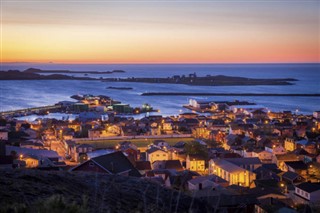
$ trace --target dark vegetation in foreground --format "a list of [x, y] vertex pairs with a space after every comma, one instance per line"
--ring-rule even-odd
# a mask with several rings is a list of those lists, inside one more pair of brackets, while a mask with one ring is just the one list
[[174, 190], [166, 189], [155, 183], [153, 183], [137, 178], [114, 175], [79, 173], [73, 173], [58, 171], [16, 170], [0, 170], [0, 212], [208, 212], [212, 211], [205, 202], [195, 199], [181, 192]]

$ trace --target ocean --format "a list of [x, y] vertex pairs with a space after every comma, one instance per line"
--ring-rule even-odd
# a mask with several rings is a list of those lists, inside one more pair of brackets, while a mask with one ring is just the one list
[[[109, 71], [117, 69], [127, 71], [124, 73], [100, 74], [89, 74], [88, 77], [108, 77], [112, 78], [137, 77], [170, 77], [174, 75], [187, 75], [195, 72], [197, 76], [216, 75], [237, 76], [241, 77], [258, 78], [294, 78], [298, 80], [294, 82], [294, 85], [276, 86], [197, 86], [164, 84], [135, 83], [67, 80], [0, 81], [0, 111], [4, 111], [39, 106], [55, 104], [60, 101], [71, 100], [70, 96], [76, 94], [82, 94], [105, 95], [135, 107], [147, 103], [151, 104], [154, 108], [159, 109], [161, 115], [175, 115], [188, 110], [181, 106], [188, 103], [189, 98], [194, 98], [206, 100], [221, 101], [242, 100], [251, 101], [264, 106], [273, 111], [278, 111], [289, 110], [304, 114], [310, 114], [314, 111], [320, 110], [320, 97], [234, 97], [230, 96], [226, 97], [203, 96], [199, 97], [175, 96], [141, 96], [141, 93], [148, 92], [193, 92], [232, 93], [320, 93], [320, 64], [60, 64], [50, 63], [46, 64], [22, 63], [4, 63], [1, 70], [24, 70], [31, 67], [49, 70], [94, 71]], [[105, 89], [110, 86], [121, 87], [132, 87], [132, 90], [115, 90]], [[71, 74], [74, 76], [85, 76], [82, 74]]]

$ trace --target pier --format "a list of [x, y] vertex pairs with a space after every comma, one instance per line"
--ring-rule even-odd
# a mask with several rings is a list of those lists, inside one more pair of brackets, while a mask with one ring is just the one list
[[0, 112], [0, 117], [12, 116], [13, 117], [23, 116], [35, 113], [41, 113], [50, 111], [59, 109], [63, 106], [59, 105], [48, 105], [50, 106], [45, 106], [37, 107], [22, 109], [8, 111], [4, 111]]

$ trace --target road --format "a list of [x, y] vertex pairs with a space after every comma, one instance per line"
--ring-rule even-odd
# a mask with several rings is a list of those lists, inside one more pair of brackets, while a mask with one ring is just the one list
[[92, 138], [73, 138], [73, 140], [77, 142], [78, 141], [88, 141], [95, 140], [93, 141], [102, 140], [121, 140], [138, 139], [158, 139], [175, 138], [185, 138], [192, 137], [192, 135], [190, 134], [175, 134], [171, 135], [161, 135], [147, 136], [143, 135], [133, 136], [114, 136], [110, 137]]

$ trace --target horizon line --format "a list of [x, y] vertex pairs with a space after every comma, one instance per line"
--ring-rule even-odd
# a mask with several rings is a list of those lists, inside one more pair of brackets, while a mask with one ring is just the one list
[[80, 64], [91, 65], [89, 64], [96, 65], [100, 65], [98, 64], [105, 65], [136, 65], [177, 65], [181, 64], [198, 65], [207, 65], [236, 64], [320, 64], [320, 61], [316, 62], [122, 62], [124, 63], [118, 62], [49, 62], [26, 62], [20, 61], [22, 62], [16, 61], [18, 62], [0, 62], [0, 64], [67, 64]]

